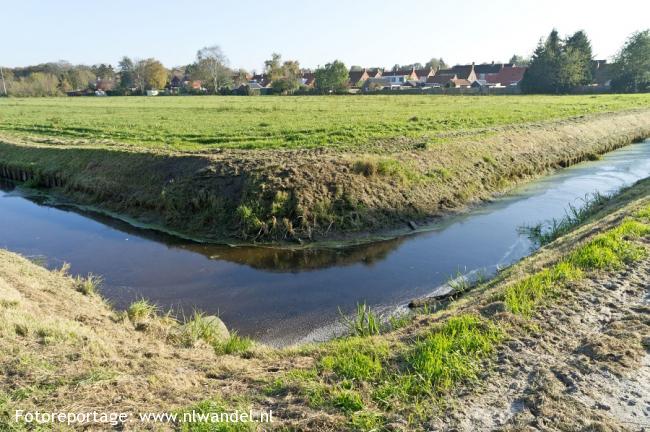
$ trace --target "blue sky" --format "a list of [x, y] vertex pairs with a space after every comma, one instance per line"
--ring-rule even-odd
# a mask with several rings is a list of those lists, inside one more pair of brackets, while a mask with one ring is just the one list
[[603, 1], [599, 0], [491, 0], [437, 1], [333, 0], [316, 2], [279, 0], [271, 1], [158, 1], [26, 0], [0, 0], [0, 64], [10, 67], [64, 59], [74, 63], [90, 64], [108, 62], [115, 64], [123, 54], [136, 58], [157, 57], [168, 67], [190, 63], [200, 47], [219, 44], [229, 58], [232, 66], [261, 71], [264, 60], [276, 51], [288, 59], [297, 59], [305, 67], [313, 67], [339, 58], [348, 65], [381, 66], [425, 62], [432, 57], [442, 57], [449, 63], [507, 61], [513, 53], [530, 54], [539, 38], [555, 27], [563, 34], [582, 29], [587, 30], [598, 58], [611, 58], [632, 31], [650, 27], [650, 0]]

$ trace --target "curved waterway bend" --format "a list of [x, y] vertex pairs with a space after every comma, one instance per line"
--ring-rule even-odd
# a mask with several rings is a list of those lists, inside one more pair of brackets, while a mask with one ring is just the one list
[[137, 229], [113, 219], [63, 208], [48, 206], [26, 197], [7, 184], [0, 193], [0, 247], [37, 258], [50, 268], [60, 267], [63, 262], [70, 262], [72, 274], [98, 273], [106, 280], [101, 293], [118, 308], [124, 308], [135, 299], [146, 297], [163, 308], [190, 311], [194, 308], [210, 313], [218, 313], [230, 328], [270, 344], [281, 345], [327, 336], [333, 324], [339, 321], [338, 308], [350, 312], [359, 301], [378, 308], [390, 308], [434, 291], [460, 270], [467, 273], [481, 268], [490, 273], [498, 266], [508, 265], [530, 253], [532, 248], [531, 242], [517, 231], [520, 226], [562, 216], [569, 203], [577, 206], [585, 195], [596, 191], [608, 193], [650, 175], [650, 144], [650, 140], [608, 153], [602, 160], [576, 165], [515, 190], [511, 194], [461, 215], [443, 219], [429, 232], [393, 240], [335, 250], [331, 249], [291, 251], [265, 248], [200, 245], [150, 231]]

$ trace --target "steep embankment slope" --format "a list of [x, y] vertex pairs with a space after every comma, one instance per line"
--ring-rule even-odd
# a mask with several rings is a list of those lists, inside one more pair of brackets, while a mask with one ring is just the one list
[[516, 184], [650, 136], [650, 110], [633, 110], [539, 123], [497, 127], [465, 133], [449, 134], [425, 141], [410, 138], [376, 144], [381, 151], [321, 149], [297, 150], [225, 150], [209, 154], [162, 153], [124, 146], [106, 146], [47, 138], [7, 136], [0, 138], [0, 176], [26, 181], [82, 205], [87, 205], [147, 224], [199, 239], [217, 241], [287, 241], [337, 239], [391, 229], [404, 229], [446, 212], [460, 210], [467, 204], [492, 197]]

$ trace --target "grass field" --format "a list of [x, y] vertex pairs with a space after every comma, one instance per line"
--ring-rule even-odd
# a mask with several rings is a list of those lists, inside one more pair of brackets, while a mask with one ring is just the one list
[[650, 106], [650, 94], [642, 95], [461, 97], [449, 96], [410, 95], [353, 97], [202, 97], [56, 98], [0, 99], [0, 132], [13, 134], [127, 143], [137, 147], [186, 151], [209, 151], [216, 148], [256, 149], [261, 148], [304, 148], [327, 147], [349, 150], [371, 151], [377, 141], [401, 138], [433, 139], [441, 134], [477, 130], [493, 127], [565, 118], [599, 112], [607, 112]]

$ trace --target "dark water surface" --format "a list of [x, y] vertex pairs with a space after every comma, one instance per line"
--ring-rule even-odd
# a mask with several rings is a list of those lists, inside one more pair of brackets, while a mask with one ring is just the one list
[[292, 251], [261, 248], [200, 245], [150, 231], [138, 229], [110, 218], [39, 204], [6, 185], [0, 191], [0, 247], [41, 259], [50, 267], [58, 267], [64, 262], [70, 263], [73, 274], [95, 273], [105, 277], [104, 295], [118, 308], [124, 308], [134, 299], [145, 297], [164, 307], [190, 311], [195, 307], [209, 313], [218, 313], [230, 328], [272, 344], [285, 344], [323, 335], [322, 328], [339, 320], [338, 307], [348, 312], [360, 301], [379, 308], [393, 307], [433, 291], [459, 270], [466, 273], [479, 269], [491, 272], [498, 266], [505, 266], [530, 253], [532, 245], [526, 237], [518, 233], [518, 227], [562, 216], [568, 204], [579, 205], [584, 195], [595, 191], [610, 192], [650, 175], [650, 140], [609, 153], [601, 160], [577, 165], [520, 188], [507, 196], [463, 215], [447, 218], [429, 232], [399, 239], [339, 249]]

